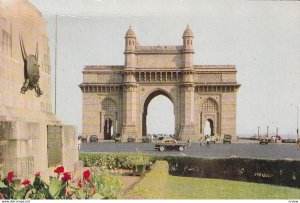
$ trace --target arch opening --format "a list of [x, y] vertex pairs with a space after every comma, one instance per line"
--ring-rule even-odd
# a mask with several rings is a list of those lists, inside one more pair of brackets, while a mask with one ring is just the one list
[[204, 131], [205, 136], [214, 136], [214, 124], [212, 120], [211, 119], [207, 119], [205, 122]]
[[[100, 122], [100, 129], [103, 129], [104, 139], [105, 140], [109, 140], [113, 139], [116, 133], [117, 125], [117, 112], [118, 108], [116, 103], [113, 99], [109, 98], [105, 98], [102, 103], [101, 105]], [[101, 123], [101, 115], [103, 112], [104, 123]]]
[[105, 120], [104, 131], [104, 140], [111, 140], [112, 138], [113, 131], [114, 129], [113, 130], [112, 120], [108, 118]]
[[174, 104], [169, 94], [161, 90], [157, 90], [149, 95], [145, 101], [144, 106], [142, 118], [142, 135], [145, 136], [150, 135], [163, 136], [167, 136], [174, 135], [175, 131], [175, 121], [174, 108]]

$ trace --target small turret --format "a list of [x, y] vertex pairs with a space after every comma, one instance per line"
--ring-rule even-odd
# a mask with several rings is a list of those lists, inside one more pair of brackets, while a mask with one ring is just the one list
[[184, 32], [182, 37], [183, 39], [183, 48], [185, 51], [189, 51], [193, 52], [193, 36], [194, 38], [192, 30], [188, 27], [190, 26], [188, 24], [187, 27]]
[[131, 28], [131, 26], [129, 26], [129, 28], [126, 33], [125, 38], [125, 52], [134, 52], [137, 44], [136, 39], [135, 33], [134, 32]]

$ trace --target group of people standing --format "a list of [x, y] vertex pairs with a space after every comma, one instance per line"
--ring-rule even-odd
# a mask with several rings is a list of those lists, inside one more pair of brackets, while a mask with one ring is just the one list
[[[206, 147], [210, 148], [210, 136], [209, 135], [205, 135], [205, 136], [204, 140], [202, 135], [199, 140], [200, 142], [200, 147], [203, 147], [204, 145], [204, 141], [206, 143]], [[191, 142], [192, 144], [191, 138], [189, 138], [188, 141], [189, 148], [191, 146]]]

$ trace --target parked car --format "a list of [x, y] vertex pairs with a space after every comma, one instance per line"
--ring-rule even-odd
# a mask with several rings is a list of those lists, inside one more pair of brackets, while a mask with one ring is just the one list
[[259, 139], [259, 143], [262, 144], [268, 144], [269, 143], [269, 139], [266, 137], [262, 137]]
[[98, 142], [98, 139], [96, 135], [91, 135], [89, 139], [89, 140], [91, 143], [94, 142]]
[[127, 142], [136, 142], [137, 141], [135, 137], [128, 137]]
[[121, 142], [121, 135], [120, 134], [116, 134], [115, 138], [115, 142]]
[[226, 135], [225, 133], [223, 140], [224, 145], [226, 143], [232, 144], [231, 143], [232, 136], [230, 135]]
[[216, 142], [215, 136], [210, 136], [210, 143], [211, 143], [215, 144]]
[[166, 138], [162, 140], [161, 143], [156, 144], [154, 147], [154, 149], [156, 149], [160, 151], [169, 150], [173, 150], [184, 151], [182, 150], [186, 149], [186, 145], [184, 144], [178, 144], [176, 140], [171, 138]]
[[142, 142], [145, 143], [151, 143], [152, 141], [152, 139], [151, 138], [147, 136], [143, 136], [142, 138]]

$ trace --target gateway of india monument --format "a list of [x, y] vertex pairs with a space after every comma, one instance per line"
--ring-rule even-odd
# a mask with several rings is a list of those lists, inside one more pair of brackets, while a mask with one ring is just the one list
[[81, 164], [78, 159], [78, 147], [76, 129], [72, 126], [63, 125], [52, 111], [51, 82], [50, 51], [49, 42], [46, 30], [46, 23], [43, 18], [41, 12], [36, 8], [27, 0], [11, 0], [7, 1], [0, 1], [0, 68], [0, 170], [5, 176], [9, 171], [13, 171], [17, 180], [26, 177], [32, 177], [36, 172], [40, 171], [43, 178], [53, 175], [54, 166], [63, 165], [68, 171], [75, 171], [75, 168], [80, 168]]
[[236, 139], [236, 95], [240, 85], [236, 80], [237, 71], [234, 65], [194, 65], [194, 36], [192, 31], [188, 25], [182, 36], [183, 44], [176, 46], [143, 46], [139, 45], [135, 34], [131, 27], [127, 31], [125, 37], [125, 51], [124, 49], [125, 60], [124, 65], [118, 66], [85, 66], [83, 72], [83, 81], [80, 85], [83, 95], [83, 136], [87, 138], [92, 135], [96, 135], [99, 140], [108, 140], [113, 139], [116, 135], [120, 135], [123, 141], [130, 137], [140, 138], [147, 134], [147, 127], [146, 123], [148, 106], [151, 100], [158, 95], [163, 95], [170, 99], [174, 106], [175, 124], [175, 137], [180, 140], [199, 140], [200, 136], [204, 136], [204, 128], [206, 123], [209, 122], [212, 136], [219, 137], [223, 137], [225, 133], [232, 135], [233, 139]]

